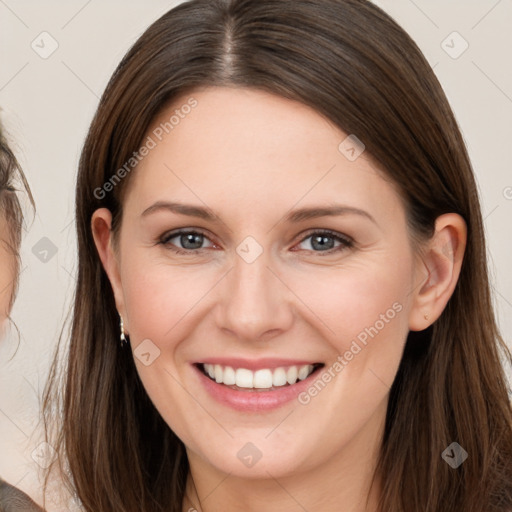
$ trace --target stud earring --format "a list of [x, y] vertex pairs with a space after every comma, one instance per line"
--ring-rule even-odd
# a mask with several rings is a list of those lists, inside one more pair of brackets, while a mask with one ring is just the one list
[[120, 319], [120, 341], [121, 347], [128, 344], [128, 341], [125, 334], [124, 327], [123, 319], [121, 315], [119, 315]]
[[428, 321], [429, 319], [429, 315], [428, 314], [424, 314], [424, 319]]

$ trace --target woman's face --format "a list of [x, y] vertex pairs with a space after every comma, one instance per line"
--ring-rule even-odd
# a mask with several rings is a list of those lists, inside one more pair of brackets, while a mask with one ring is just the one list
[[[130, 341], [139, 374], [149, 396], [166, 422], [186, 445], [190, 461], [234, 475], [255, 477], [282, 476], [331, 464], [343, 453], [344, 460], [355, 460], [376, 448], [383, 427], [389, 391], [397, 371], [414, 307], [414, 292], [425, 277], [425, 269], [411, 247], [404, 208], [397, 192], [354, 141], [307, 106], [265, 93], [246, 89], [208, 88], [182, 98], [158, 117], [144, 139], [149, 149], [134, 172], [125, 196], [116, 263], [110, 265], [109, 274]], [[110, 222], [104, 209], [95, 216]]]

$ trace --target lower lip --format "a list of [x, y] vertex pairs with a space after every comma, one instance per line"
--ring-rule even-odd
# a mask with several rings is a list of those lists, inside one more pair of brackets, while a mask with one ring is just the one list
[[225, 385], [220, 384], [206, 376], [199, 368], [193, 366], [207, 392], [217, 401], [234, 409], [246, 412], [258, 412], [276, 409], [297, 398], [298, 395], [309, 387], [313, 379], [317, 377], [319, 369], [316, 370], [304, 380], [300, 381], [293, 385], [282, 386], [271, 391], [266, 391], [250, 390], [246, 391], [233, 389]]

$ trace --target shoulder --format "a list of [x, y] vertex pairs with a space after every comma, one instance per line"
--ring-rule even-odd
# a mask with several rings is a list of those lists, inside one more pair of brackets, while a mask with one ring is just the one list
[[41, 512], [44, 510], [36, 504], [33, 500], [20, 490], [0, 479], [0, 512]]

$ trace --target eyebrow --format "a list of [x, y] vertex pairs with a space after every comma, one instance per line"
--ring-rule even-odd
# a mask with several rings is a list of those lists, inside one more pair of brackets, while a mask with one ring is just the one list
[[295, 210], [289, 213], [285, 218], [285, 222], [297, 223], [306, 220], [319, 217], [334, 216], [353, 214], [365, 217], [374, 223], [378, 224], [372, 215], [364, 210], [358, 208], [341, 205], [332, 205], [334, 206], [320, 207], [312, 207]]
[[173, 213], [200, 218], [206, 220], [213, 221], [217, 220], [217, 216], [212, 213], [208, 208], [201, 207], [182, 203], [159, 201], [146, 209], [141, 215], [143, 217], [159, 211], [169, 211]]
[[[368, 219], [377, 225], [377, 222], [371, 214], [364, 210], [353, 207], [341, 205], [332, 205], [334, 206], [311, 207], [307, 207], [291, 211], [284, 218], [284, 222], [297, 223], [302, 221], [320, 217], [345, 215], [350, 214], [358, 215]], [[159, 201], [146, 209], [140, 216], [144, 217], [160, 211], [169, 211], [173, 213], [199, 218], [210, 221], [217, 221], [220, 219], [210, 209], [203, 207], [187, 204], [175, 202]]]

